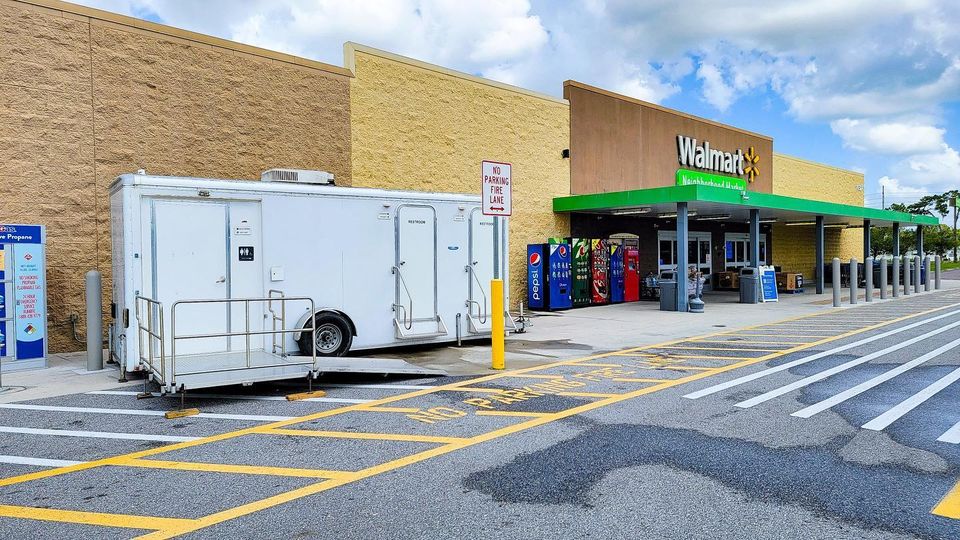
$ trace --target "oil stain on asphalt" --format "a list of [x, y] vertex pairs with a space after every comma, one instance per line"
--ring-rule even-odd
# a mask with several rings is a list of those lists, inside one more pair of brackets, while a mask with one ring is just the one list
[[730, 438], [711, 437], [692, 430], [623, 424], [591, 426], [574, 438], [536, 452], [522, 455], [506, 464], [470, 475], [464, 481], [465, 487], [484, 493], [501, 502], [592, 506], [591, 489], [611, 470], [644, 465], [661, 465], [702, 475], [761, 502], [798, 505], [818, 513], [865, 527], [940, 539], [960, 539], [960, 523], [929, 514], [930, 510], [957, 480], [955, 474], [927, 474], [887, 465], [863, 465], [845, 461], [837, 454], [850, 437], [840, 437], [823, 446], [809, 447], [769, 448], [758, 443]]

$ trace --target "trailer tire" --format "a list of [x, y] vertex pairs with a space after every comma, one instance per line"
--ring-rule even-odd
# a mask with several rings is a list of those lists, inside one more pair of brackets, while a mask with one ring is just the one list
[[[314, 323], [316, 327], [316, 356], [321, 357], [337, 357], [345, 355], [352, 345], [352, 334], [350, 322], [337, 312], [319, 312], [314, 318]], [[311, 341], [312, 334], [309, 330], [309, 320], [305, 325], [304, 330], [297, 341], [298, 346], [302, 355], [309, 356], [313, 355], [313, 345]]]

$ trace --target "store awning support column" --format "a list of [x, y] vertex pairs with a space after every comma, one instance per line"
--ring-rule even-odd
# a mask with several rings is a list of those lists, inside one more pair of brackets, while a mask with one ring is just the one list
[[677, 245], [676, 249], [677, 271], [676, 278], [677, 284], [676, 288], [677, 294], [677, 311], [682, 312], [686, 312], [688, 308], [688, 296], [687, 285], [688, 281], [687, 277], [688, 273], [688, 241], [688, 206], [687, 202], [677, 202]]
[[815, 239], [815, 260], [816, 294], [823, 294], [824, 284], [824, 216], [816, 216]]
[[871, 233], [871, 222], [867, 219], [863, 219], [863, 260], [866, 261], [866, 259], [872, 256]]
[[923, 234], [924, 232], [924, 228], [922, 225], [918, 225], [916, 229], [916, 256], [923, 258], [924, 253], [924, 238]]
[[900, 256], [900, 224], [894, 221], [892, 229], [892, 246], [893, 256], [896, 257]]
[[760, 237], [760, 220], [759, 209], [751, 209], [749, 217], [750, 254], [750, 259], [752, 267], [757, 267], [761, 266], [759, 243]]

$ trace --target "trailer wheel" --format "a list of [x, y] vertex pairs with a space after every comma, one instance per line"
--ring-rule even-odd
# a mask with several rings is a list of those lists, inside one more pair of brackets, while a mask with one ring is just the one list
[[[316, 355], [327, 357], [343, 356], [349, 349], [352, 343], [352, 334], [349, 322], [340, 314], [332, 312], [322, 312], [315, 316], [314, 321], [316, 328]], [[308, 356], [313, 354], [310, 332], [306, 331], [301, 333], [299, 340], [297, 341], [301, 354]], [[308, 323], [304, 328], [310, 328]]]

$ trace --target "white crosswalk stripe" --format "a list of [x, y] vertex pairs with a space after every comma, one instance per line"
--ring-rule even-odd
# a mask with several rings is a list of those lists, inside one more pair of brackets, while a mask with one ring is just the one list
[[875, 359], [910, 346], [939, 334], [946, 332], [960, 326], [960, 321], [947, 325], [886, 348], [823, 371], [735, 404], [739, 408], [749, 408], [804, 387]]
[[[894, 368], [840, 393], [793, 413], [792, 416], [808, 418], [871, 389], [928, 361], [956, 348], [960, 343], [960, 339], [957, 339], [917, 358]], [[896, 416], [889, 421], [891, 422], [900, 416]], [[904, 414], [910, 410], [906, 409]]]
[[890, 409], [881, 415], [862, 426], [863, 428], [871, 430], [882, 430], [953, 383], [960, 379], [960, 367], [939, 379], [919, 392]]
[[783, 371], [860, 346], [940, 320], [960, 314], [960, 309], [919, 321], [837, 347], [811, 355], [754, 373], [706, 388], [702, 390], [690, 393], [682, 397], [689, 399], [698, 399], [710, 395]]

